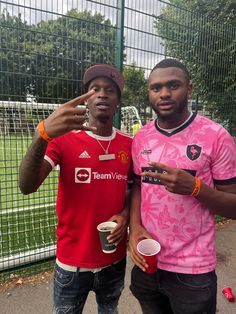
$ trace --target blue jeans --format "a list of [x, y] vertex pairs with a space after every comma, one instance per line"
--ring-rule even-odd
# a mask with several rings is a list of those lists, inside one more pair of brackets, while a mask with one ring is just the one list
[[158, 269], [155, 274], [148, 274], [144, 272], [136, 266], [133, 267], [131, 275], [131, 282], [130, 289], [139, 302], [142, 309], [143, 314], [216, 314], [216, 302], [217, 278], [214, 271], [204, 274], [183, 274], [165, 271]]
[[96, 295], [96, 299], [98, 306], [98, 314], [118, 314], [117, 308], [119, 299], [124, 286], [124, 282], [126, 263], [126, 258], [117, 263], [105, 268], [98, 272], [94, 273], [90, 271], [84, 272], [79, 272], [79, 267], [77, 272], [73, 272], [65, 270], [55, 264], [54, 279], [54, 299], [53, 314], [78, 314], [82, 313], [87, 297], [90, 291], [94, 291]]

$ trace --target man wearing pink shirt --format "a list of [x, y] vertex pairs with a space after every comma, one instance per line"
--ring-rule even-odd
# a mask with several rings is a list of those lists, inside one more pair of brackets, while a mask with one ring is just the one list
[[[216, 302], [217, 280], [215, 272], [216, 263], [214, 214], [236, 219], [236, 145], [229, 133], [220, 125], [206, 118], [188, 110], [188, 101], [192, 93], [192, 86], [187, 68], [180, 62], [174, 59], [165, 59], [156, 65], [151, 72], [148, 83], [149, 102], [157, 115], [156, 120], [150, 122], [137, 132], [133, 140], [132, 151], [134, 170], [136, 177], [135, 184], [133, 189], [130, 222], [130, 254], [135, 265], [132, 271], [130, 290], [138, 300], [144, 314], [168, 314], [172, 313], [191, 314], [203, 313], [212, 314], [216, 313]], [[147, 265], [136, 249], [137, 243], [144, 238], [153, 238], [160, 242], [161, 250], [158, 256], [158, 271], [154, 274], [149, 274], [145, 272]]]

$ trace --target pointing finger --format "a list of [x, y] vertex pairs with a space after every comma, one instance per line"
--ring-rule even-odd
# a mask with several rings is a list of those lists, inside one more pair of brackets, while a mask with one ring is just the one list
[[149, 170], [145, 170], [140, 174], [144, 177], [150, 177], [161, 180], [161, 181], [163, 184], [167, 181], [169, 181], [169, 177], [168, 175], [172, 174], [173, 169], [161, 163], [155, 162], [149, 162], [149, 165], [153, 167]]
[[95, 92], [93, 89], [88, 92], [69, 101], [62, 105], [64, 106], [71, 107], [75, 107], [81, 104], [95, 93]]
[[150, 165], [156, 168], [162, 169], [164, 171], [168, 173], [172, 172], [172, 169], [174, 169], [167, 166], [164, 164], [156, 162], [149, 162]]

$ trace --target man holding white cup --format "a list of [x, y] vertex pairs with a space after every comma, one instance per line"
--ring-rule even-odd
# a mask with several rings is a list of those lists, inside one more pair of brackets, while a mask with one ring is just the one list
[[[124, 79], [120, 71], [115, 67], [104, 64], [97, 64], [88, 68], [83, 77], [83, 82], [85, 94], [69, 101], [61, 106], [46, 119], [38, 124], [34, 139], [21, 164], [19, 185], [22, 193], [29, 194], [36, 191], [55, 166], [60, 165], [58, 192], [56, 209], [58, 218], [56, 262], [54, 276], [54, 313], [64, 313], [77, 314], [82, 313], [89, 291], [95, 291], [99, 314], [116, 314], [118, 302], [124, 286], [124, 281], [126, 262], [127, 227], [129, 214], [126, 199], [127, 184], [131, 167], [131, 146], [132, 138], [113, 127], [113, 120], [124, 88]], [[97, 225], [107, 220], [117, 222], [116, 226], [108, 237], [109, 241], [116, 244], [116, 250], [109, 254], [103, 252], [100, 243]], [[89, 111], [89, 122], [85, 125], [86, 105]]]

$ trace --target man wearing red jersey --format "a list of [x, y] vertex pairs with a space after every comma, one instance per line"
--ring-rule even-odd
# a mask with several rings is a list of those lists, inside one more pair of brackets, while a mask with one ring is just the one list
[[[56, 209], [58, 220], [56, 262], [54, 276], [54, 313], [82, 313], [89, 291], [95, 291], [99, 313], [117, 313], [118, 301], [124, 286], [124, 280], [126, 261], [126, 250], [128, 215], [128, 209], [125, 195], [131, 167], [131, 136], [122, 133], [113, 127], [113, 119], [123, 90], [124, 82], [122, 74], [114, 67], [102, 64], [98, 64], [88, 68], [83, 77], [83, 82], [86, 93], [64, 104], [38, 125], [33, 141], [21, 163], [19, 185], [22, 193], [27, 194], [35, 192], [56, 165], [60, 166], [60, 171]], [[117, 225], [109, 237], [110, 242], [114, 243], [118, 246], [115, 252], [107, 254], [102, 251], [97, 230], [97, 224], [107, 220], [116, 221]], [[84, 104], [89, 108], [89, 124], [84, 124], [86, 110], [79, 105]]]

